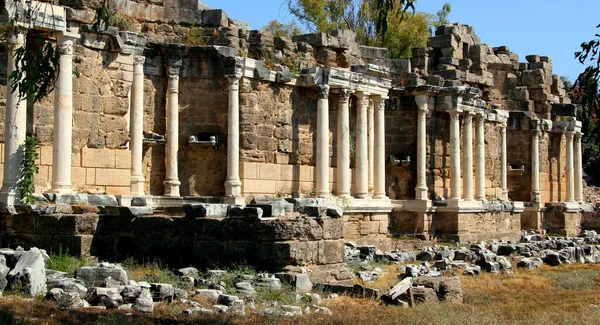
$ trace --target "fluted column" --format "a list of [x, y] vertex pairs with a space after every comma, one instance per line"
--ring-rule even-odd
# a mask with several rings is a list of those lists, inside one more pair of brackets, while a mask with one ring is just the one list
[[574, 143], [574, 167], [575, 189], [575, 201], [582, 203], [584, 202], [583, 191], [583, 181], [582, 160], [582, 156], [581, 139], [582, 135], [579, 131], [575, 134]]
[[539, 140], [540, 130], [536, 129], [532, 129], [532, 150], [531, 155], [532, 159], [532, 163], [531, 170], [532, 168], [531, 185], [531, 202], [541, 202], [540, 196], [539, 169]]
[[375, 114], [374, 115], [374, 171], [374, 181], [373, 198], [378, 199], [386, 199], [385, 180], [385, 101], [386, 97], [380, 96], [376, 96], [373, 98]]
[[166, 177], [164, 183], [164, 195], [168, 197], [180, 197], [179, 185], [181, 184], [178, 178], [178, 170], [179, 124], [179, 104], [178, 100], [179, 88], [179, 67], [173, 67], [171, 65], [168, 69], [167, 105], [167, 131], [166, 154]]
[[352, 91], [347, 89], [341, 90], [338, 104], [337, 127], [337, 195], [343, 197], [350, 197], [350, 141], [349, 118], [349, 101]]
[[51, 191], [57, 193], [71, 193], [71, 172], [72, 138], [73, 104], [72, 86], [73, 76], [72, 70], [73, 50], [73, 44], [74, 38], [59, 33], [57, 37], [58, 50], [60, 54], [59, 63], [59, 69], [55, 87], [53, 146], [52, 183]]
[[451, 187], [450, 199], [455, 200], [461, 200], [461, 165], [460, 158], [461, 160], [460, 149], [460, 113], [455, 111], [449, 111], [450, 119], [450, 165]]
[[15, 28], [8, 30], [7, 77], [6, 87], [7, 91], [6, 100], [4, 142], [4, 165], [2, 191], [12, 193], [19, 178], [20, 174], [20, 169], [23, 153], [19, 146], [24, 144], [26, 136], [27, 114], [26, 99], [19, 99], [19, 86], [12, 88], [12, 80], [10, 76], [16, 69], [15, 54], [16, 50], [25, 46], [25, 31], [19, 28]]
[[503, 122], [500, 126], [501, 136], [501, 181], [502, 195], [501, 199], [507, 201], [508, 201], [508, 194], [507, 173], [507, 168], [508, 170], [507, 161], [507, 144], [506, 133], [507, 123]]
[[463, 163], [464, 161], [463, 170], [463, 196], [464, 200], [469, 201], [474, 200], [473, 193], [473, 130], [472, 126], [473, 114], [470, 112], [466, 112], [463, 116]]
[[329, 196], [329, 161], [330, 157], [329, 152], [329, 100], [328, 100], [330, 86], [324, 84], [317, 86], [319, 97], [317, 105], [317, 131], [316, 172], [316, 195], [319, 197], [325, 197]]
[[356, 92], [357, 100], [356, 134], [355, 171], [356, 175], [355, 180], [356, 189], [355, 197], [360, 198], [369, 198], [368, 187], [368, 157], [367, 110], [369, 99], [369, 94], [364, 92]]
[[143, 162], [143, 136], [144, 114], [143, 103], [144, 81], [144, 74], [143, 69], [145, 57], [141, 55], [136, 55], [133, 59], [133, 79], [131, 91], [130, 131], [130, 143], [129, 147], [131, 152], [131, 172], [130, 195], [145, 195], [144, 185], [145, 179], [142, 168]]
[[238, 198], [242, 196], [241, 190], [242, 184], [239, 173], [239, 81], [241, 77], [241, 70], [239, 74], [235, 74], [227, 76], [228, 84], [228, 110], [227, 163], [227, 177], [225, 183], [225, 196], [229, 197]]
[[368, 190], [370, 194], [373, 193], [374, 179], [374, 173], [375, 139], [375, 129], [374, 125], [375, 111], [374, 107], [368, 102], [367, 117], [367, 127], [368, 149]]
[[477, 200], [482, 201], [486, 200], [486, 192], [485, 169], [485, 116], [482, 114], [477, 114], [476, 125], [477, 126], [475, 143], [476, 149], [475, 155], [476, 175], [476, 190], [475, 195]]
[[417, 154], [416, 158], [417, 172], [417, 185], [415, 189], [415, 200], [428, 200], [428, 191], [426, 179], [426, 119], [429, 108], [429, 100], [430, 96], [424, 95], [418, 95], [414, 97], [418, 107], [417, 114], [418, 114], [417, 131]]
[[566, 133], [566, 148], [567, 146], [566, 155], [567, 164], [566, 167], [567, 185], [566, 202], [572, 202], [575, 200], [574, 171], [574, 164], [573, 141], [575, 132], [571, 131]]

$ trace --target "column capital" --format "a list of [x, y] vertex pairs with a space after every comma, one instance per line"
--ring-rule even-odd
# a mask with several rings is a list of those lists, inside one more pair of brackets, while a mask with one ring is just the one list
[[244, 59], [240, 57], [235, 57], [227, 57], [223, 59], [224, 74], [226, 78], [239, 79], [243, 76], [244, 64]]
[[7, 40], [9, 46], [14, 46], [19, 47], [24, 45], [25, 43], [26, 30], [22, 28], [18, 27], [9, 28]]
[[575, 136], [574, 137], [575, 141], [581, 141], [582, 135], [583, 137], [583, 133], [579, 132], [575, 132]]
[[168, 78], [168, 93], [170, 93], [174, 94], [179, 93], [178, 88], [179, 90], [179, 84], [178, 86], [179, 78], [179, 69], [169, 69]]
[[319, 84], [321, 85], [317, 85], [317, 88], [319, 99], [328, 99], [329, 95], [330, 86], [326, 84]]
[[462, 112], [456, 111], [448, 111], [446, 112], [450, 115], [450, 119], [453, 121], [458, 121], [460, 117], [460, 113]]
[[143, 65], [145, 63], [145, 59], [146, 59], [144, 55], [134, 55], [133, 58], [133, 64], [136, 65]]
[[418, 95], [416, 96], [415, 97], [415, 101], [417, 105], [419, 111], [423, 111], [427, 114], [429, 111], [429, 106], [430, 96], [428, 95]]
[[463, 121], [466, 122], [472, 122], [475, 114], [473, 112], [467, 111], [465, 113], [464, 111]]
[[572, 141], [573, 141], [574, 137], [575, 137], [576, 133], [575, 131], [568, 131], [564, 133], [567, 140]]
[[349, 89], [345, 88], [339, 91], [340, 101], [345, 102], [349, 101], [350, 97], [353, 93], [353, 91]]

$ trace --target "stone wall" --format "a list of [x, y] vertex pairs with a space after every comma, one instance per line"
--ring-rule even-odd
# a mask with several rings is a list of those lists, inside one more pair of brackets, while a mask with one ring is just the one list
[[354, 213], [345, 213], [343, 217], [344, 225], [344, 239], [353, 241], [359, 245], [375, 245], [379, 250], [388, 251], [391, 249], [391, 239], [388, 235], [389, 221], [389, 217], [388, 213], [379, 213], [375, 212], [371, 213], [366, 213], [356, 212]]

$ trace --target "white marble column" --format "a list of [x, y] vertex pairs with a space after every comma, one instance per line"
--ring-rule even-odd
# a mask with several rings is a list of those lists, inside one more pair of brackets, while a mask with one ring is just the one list
[[341, 89], [339, 99], [337, 117], [337, 195], [341, 197], [350, 197], [350, 140], [349, 117], [349, 102], [352, 91], [347, 89]]
[[540, 196], [539, 169], [539, 141], [540, 131], [537, 129], [532, 129], [532, 145], [531, 156], [532, 160], [531, 173], [531, 202], [540, 202], [541, 200]]
[[500, 124], [501, 130], [500, 128], [501, 136], [501, 181], [502, 195], [501, 199], [507, 201], [508, 201], [508, 193], [507, 174], [508, 170], [507, 161], [507, 145], [506, 132], [507, 124], [508, 123], [504, 122]]
[[574, 140], [574, 167], [575, 189], [575, 201], [582, 203], [584, 202], [583, 191], [583, 181], [582, 160], [582, 156], [581, 139], [582, 135], [580, 132], [576, 132]]
[[355, 197], [360, 198], [369, 198], [368, 185], [368, 152], [367, 109], [369, 101], [369, 94], [364, 92], [356, 92], [357, 100], [356, 131], [355, 170]]
[[450, 200], [461, 200], [461, 171], [460, 138], [460, 113], [456, 111], [449, 111], [450, 119], [450, 165], [451, 187]]
[[60, 34], [57, 37], [58, 51], [60, 52], [58, 76], [56, 81], [54, 107], [53, 153], [52, 178], [51, 192], [60, 193], [71, 193], [71, 172], [72, 138], [73, 104], [72, 86], [73, 76], [72, 70], [73, 46], [74, 38]]
[[330, 160], [329, 148], [329, 85], [324, 84], [317, 86], [319, 98], [317, 105], [317, 116], [316, 167], [316, 195], [319, 197], [328, 197], [330, 193], [329, 188], [329, 158]]
[[574, 156], [573, 143], [575, 132], [569, 131], [565, 133], [566, 139], [566, 164], [567, 162], [566, 169], [567, 182], [566, 193], [566, 202], [574, 202], [575, 200], [574, 172]]
[[239, 81], [241, 77], [241, 71], [237, 74], [231, 75], [227, 77], [229, 85], [228, 92], [228, 110], [227, 163], [227, 177], [225, 183], [225, 196], [233, 198], [241, 198], [242, 194], [241, 190], [242, 184], [239, 173]]
[[485, 166], [485, 116], [482, 114], [477, 114], [476, 122], [475, 157], [475, 161], [476, 173], [475, 177], [476, 185], [476, 189], [475, 196], [476, 200], [482, 201], [486, 200], [486, 189]]
[[415, 200], [428, 200], [428, 191], [426, 179], [426, 119], [429, 108], [429, 100], [430, 96], [424, 95], [418, 95], [414, 97], [418, 107], [417, 114], [418, 114], [417, 131], [417, 154], [416, 158], [417, 172], [417, 185], [415, 189]]
[[168, 67], [167, 105], [166, 109], [167, 113], [166, 162], [166, 177], [164, 183], [164, 196], [169, 197], [180, 197], [179, 185], [181, 184], [178, 178], [178, 158], [179, 136], [179, 103], [178, 99], [179, 89], [179, 68]]
[[374, 125], [375, 111], [374, 106], [370, 104], [370, 100], [367, 105], [368, 105], [367, 113], [367, 127], [368, 149], [368, 190], [371, 195], [373, 193], [374, 181], [374, 171], [375, 141], [375, 129]]
[[145, 177], [143, 173], [143, 137], [144, 115], [143, 103], [144, 89], [144, 74], [143, 69], [145, 58], [143, 55], [136, 55], [133, 59], [133, 79], [131, 91], [130, 129], [130, 143], [129, 147], [131, 152], [131, 171], [130, 194], [140, 196], [146, 195], [144, 187], [145, 181]]
[[385, 184], [385, 101], [386, 97], [380, 96], [376, 96], [373, 98], [375, 114], [374, 115], [374, 164], [374, 181], [373, 198], [378, 199], [387, 199]]
[[7, 77], [6, 86], [7, 92], [6, 97], [5, 120], [4, 143], [4, 166], [3, 175], [2, 192], [14, 193], [15, 186], [20, 176], [20, 170], [23, 152], [19, 147], [24, 144], [26, 136], [27, 115], [26, 98], [19, 99], [19, 89], [18, 85], [13, 89], [12, 84], [11, 73], [16, 70], [16, 64], [14, 55], [16, 50], [25, 46], [25, 31], [19, 28], [8, 29], [7, 60]]
[[470, 112], [466, 112], [463, 116], [463, 185], [463, 199], [467, 201], [474, 201], [473, 192], [473, 126], [472, 128], [473, 114]]

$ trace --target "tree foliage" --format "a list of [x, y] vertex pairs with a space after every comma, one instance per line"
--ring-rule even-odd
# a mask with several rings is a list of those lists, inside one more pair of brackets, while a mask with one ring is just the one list
[[298, 35], [302, 33], [302, 31], [295, 20], [292, 20], [291, 22], [283, 24], [277, 20], [271, 20], [267, 25], [262, 28], [263, 31], [268, 31], [276, 37], [285, 37], [290, 38], [295, 35]]
[[[600, 124], [599, 119], [600, 113], [599, 88], [598, 88], [600, 73], [600, 34], [597, 33], [592, 41], [581, 43], [581, 51], [575, 52], [575, 57], [581, 63], [586, 65], [585, 69], [578, 77], [574, 84], [572, 96], [573, 102], [580, 104], [582, 108], [579, 112], [578, 118], [582, 123], [582, 144], [583, 166], [585, 173], [592, 177], [594, 185], [600, 185], [600, 170], [597, 165], [600, 164]], [[600, 28], [599, 24], [596, 28]]]

